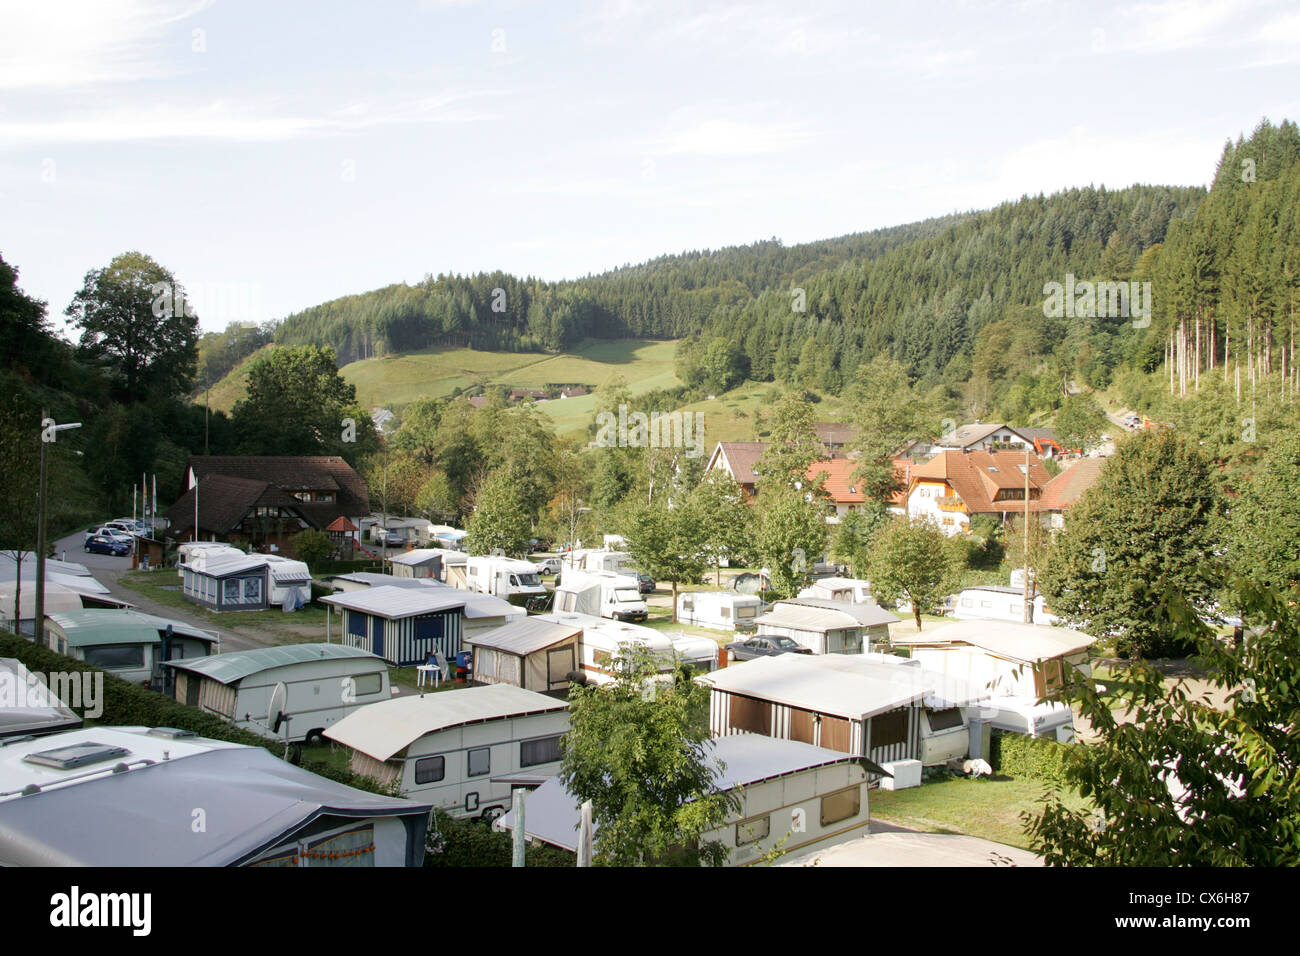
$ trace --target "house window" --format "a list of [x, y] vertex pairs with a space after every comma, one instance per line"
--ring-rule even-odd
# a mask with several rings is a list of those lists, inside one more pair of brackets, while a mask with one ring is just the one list
[[442, 755], [417, 759], [415, 763], [415, 785], [422, 785], [443, 780], [445, 775], [445, 759]]
[[527, 767], [556, 762], [561, 759], [560, 745], [561, 735], [553, 736], [524, 741], [520, 742], [520, 767]]
[[820, 814], [820, 822], [823, 827], [854, 817], [860, 812], [861, 804], [861, 786], [855, 786], [827, 795], [821, 799]]
[[490, 748], [480, 748], [468, 750], [468, 777], [484, 775], [490, 772]]
[[770, 833], [770, 814], [736, 823], [735, 844], [741, 846], [757, 842], [768, 837]]

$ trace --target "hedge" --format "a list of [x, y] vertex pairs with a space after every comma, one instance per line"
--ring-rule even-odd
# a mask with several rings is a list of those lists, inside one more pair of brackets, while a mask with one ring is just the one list
[[1019, 733], [996, 731], [992, 735], [990, 750], [990, 764], [995, 771], [1015, 777], [1033, 779], [1066, 786], [1065, 769], [1071, 755], [1078, 745], [1066, 745], [1044, 738], [1035, 738]]
[[[490, 826], [478, 820], [454, 818], [435, 808], [424, 860], [424, 867], [508, 867], [512, 865], [512, 833], [494, 830]], [[525, 852], [525, 865], [536, 867], [573, 867], [576, 863], [576, 855], [549, 845], [529, 843]]]

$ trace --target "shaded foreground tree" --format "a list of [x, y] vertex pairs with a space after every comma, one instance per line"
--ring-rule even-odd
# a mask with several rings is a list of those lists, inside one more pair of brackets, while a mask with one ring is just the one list
[[672, 865], [722, 865], [728, 853], [721, 842], [701, 839], [705, 833], [721, 825], [738, 804], [736, 796], [717, 790], [724, 766], [708, 755], [708, 689], [694, 680], [688, 670], [679, 666], [668, 683], [655, 679], [661, 663], [651, 652], [628, 645], [618, 660], [621, 672], [613, 684], [573, 688], [569, 697], [571, 729], [562, 740], [563, 762], [559, 777], [578, 802], [592, 801], [595, 830], [594, 859], [598, 864], [617, 866]]
[[[1040, 814], [1023, 814], [1033, 846], [1049, 865], [1178, 866], [1296, 866], [1300, 861], [1300, 715], [1300, 612], [1291, 596], [1237, 578], [1235, 591], [1246, 622], [1261, 628], [1238, 648], [1218, 641], [1176, 589], [1144, 584], [1149, 627], [1170, 634], [1167, 641], [1194, 643], [1201, 652], [1211, 686], [1228, 692], [1223, 710], [1211, 707], [1206, 694], [1195, 696], [1182, 678], [1169, 687], [1161, 673], [1140, 659], [1104, 677], [1104, 686], [1075, 672], [1064, 686], [1064, 699], [1076, 707], [1101, 739], [1069, 749], [1064, 768], [1065, 787], [1050, 791]], [[1093, 804], [1083, 809], [1065, 799], [1067, 790], [1076, 791]]]

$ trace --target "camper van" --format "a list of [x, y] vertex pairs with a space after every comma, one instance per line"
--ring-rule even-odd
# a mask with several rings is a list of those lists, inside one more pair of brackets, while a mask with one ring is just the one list
[[725, 631], [753, 632], [755, 627], [754, 621], [762, 611], [762, 600], [756, 595], [741, 594], [733, 591], [697, 591], [680, 593], [677, 600], [677, 619], [680, 623]]
[[531, 562], [498, 556], [471, 556], [466, 559], [466, 587], [470, 590], [503, 598], [513, 604], [522, 606], [532, 598], [546, 595], [546, 589], [542, 584], [536, 568]]
[[[343, 644], [314, 643], [268, 647], [166, 663], [175, 670], [174, 696], [177, 701], [222, 717], [240, 728], [268, 737], [293, 743], [319, 737], [322, 731], [359, 707], [391, 697], [387, 663], [374, 654]], [[280, 729], [268, 726], [267, 721], [273, 693], [279, 685], [286, 689], [280, 709], [285, 719]]]
[[584, 614], [627, 622], [642, 622], [648, 618], [648, 606], [641, 596], [637, 579], [633, 576], [604, 571], [592, 572], [566, 569], [555, 589], [554, 610], [558, 612], [568, 612]]
[[325, 736], [352, 749], [351, 771], [388, 784], [396, 784], [404, 796], [427, 802], [455, 817], [494, 819], [511, 808], [513, 786], [537, 786], [560, 771], [560, 739], [570, 728], [567, 702], [507, 684], [500, 683], [440, 693], [395, 698], [360, 708], [324, 731]]

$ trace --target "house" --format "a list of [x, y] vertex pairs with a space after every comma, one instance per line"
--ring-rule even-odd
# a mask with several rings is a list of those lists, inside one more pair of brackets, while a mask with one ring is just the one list
[[0, 866], [136, 867], [225, 866], [419, 866], [423, 859], [431, 809], [428, 804], [359, 791], [294, 766], [263, 749], [199, 737], [190, 732], [166, 728], [100, 726], [10, 743], [0, 750]]
[[1062, 458], [1069, 450], [1065, 448], [1061, 440], [1052, 429], [1040, 428], [1019, 427], [1014, 430], [1024, 438], [1032, 442], [1035, 453], [1041, 458]]
[[1096, 483], [1106, 462], [1106, 458], [1082, 458], [1067, 467], [1048, 482], [1043, 491], [1039, 506], [1044, 526], [1056, 531], [1064, 530], [1066, 512]]
[[559, 396], [562, 399], [585, 396], [589, 394], [589, 389], [583, 385], [577, 385], [561, 389]]
[[465, 637], [464, 643], [473, 650], [473, 674], [475, 682], [485, 684], [506, 684], [545, 694], [567, 695], [571, 679], [581, 664], [583, 627], [581, 623], [562, 623], [527, 616], [497, 628]]
[[[463, 614], [467, 598], [457, 589], [411, 588], [386, 585], [318, 598], [320, 602], [338, 608], [342, 617], [341, 642], [377, 655], [395, 666], [423, 665], [435, 652], [450, 660], [461, 650]], [[329, 615], [327, 619], [327, 643], [329, 638]]]
[[[787, 851], [817, 848], [865, 828], [869, 822], [868, 771], [881, 771], [869, 761], [803, 743], [744, 734], [706, 741], [705, 756], [718, 764], [718, 790], [734, 795], [739, 804], [720, 826], [701, 834], [701, 841], [722, 843], [728, 850], [726, 866], [754, 864], [776, 849]], [[526, 837], [576, 853], [580, 811], [577, 799], [554, 777], [526, 797], [524, 827]], [[514, 809], [495, 824], [502, 829], [513, 830], [517, 822]]]
[[494, 819], [510, 808], [513, 786], [537, 786], [560, 770], [560, 739], [569, 729], [568, 705], [564, 701], [503, 683], [418, 696], [395, 698], [357, 710], [325, 731], [325, 736], [351, 749], [351, 771], [386, 784], [396, 784], [402, 793], [425, 800], [454, 816]]
[[532, 388], [511, 388], [506, 395], [506, 399], [508, 403], [522, 402], [544, 400], [548, 397], [544, 390]]
[[1034, 449], [1033, 440], [1025, 436], [1022, 431], [1003, 424], [993, 424], [973, 423], [959, 426], [942, 436], [933, 443], [937, 450], [982, 451], [988, 452], [1014, 449], [1021, 450], [1027, 448]]
[[[913, 468], [907, 499], [908, 517], [930, 517], [948, 536], [969, 532], [971, 517], [981, 514], [993, 515], [1002, 523], [1026, 511], [1026, 469], [1024, 452], [950, 451], [940, 451], [934, 458]], [[1031, 454], [1028, 463], [1029, 509], [1030, 514], [1039, 512], [1042, 493], [1051, 477], [1039, 459]]]
[[489, 403], [489, 398], [485, 396], [474, 396], [466, 398], [467, 403], [475, 409], [480, 409], [486, 407]]
[[134, 683], [161, 683], [164, 689], [170, 686], [170, 671], [162, 666], [166, 661], [204, 657], [216, 652], [220, 639], [217, 635], [183, 621], [158, 617], [134, 610], [118, 609], [84, 609], [47, 614], [44, 644], [55, 652], [73, 657]]
[[336, 456], [192, 456], [187, 465], [184, 494], [166, 512], [169, 523], [168, 535], [180, 539], [230, 540], [233, 536], [249, 540], [258, 550], [275, 548], [293, 554], [293, 537], [305, 528], [328, 529], [342, 516], [354, 521], [370, 513], [368, 493], [365, 483], [343, 458]]
[[849, 424], [824, 422], [815, 422], [813, 425], [818, 439], [826, 449], [828, 457], [841, 457], [856, 436], [858, 431], [857, 427]]
[[[238, 727], [273, 739], [295, 742], [321, 737], [321, 731], [357, 708], [390, 697], [388, 666], [380, 657], [347, 645], [314, 643], [266, 647], [189, 660], [169, 661], [166, 666], [175, 671], [173, 695], [177, 701], [224, 718]], [[287, 697], [279, 704], [287, 725], [281, 731], [267, 725], [273, 692], [282, 684]]]
[[391, 559], [394, 577], [403, 578], [424, 578], [438, 580], [442, 580], [442, 557], [439, 549], [419, 548], [395, 555]]
[[953, 733], [957, 755], [965, 755], [972, 747], [965, 708], [981, 697], [983, 692], [902, 660], [885, 660], [883, 655], [814, 655], [784, 654], [737, 663], [698, 679], [711, 687], [710, 730], [715, 737], [749, 733], [799, 741], [837, 751], [868, 757], [880, 765], [927, 760], [927, 743], [935, 742], [929, 756], [930, 763], [941, 763], [952, 750], [940, 748], [940, 738]]
[[771, 611], [755, 618], [754, 623], [760, 634], [788, 637], [817, 654], [860, 654], [871, 646], [889, 643], [889, 626], [900, 621], [895, 615], [874, 604], [819, 600], [812, 598], [795, 598], [776, 602]]
[[[30, 673], [19, 660], [12, 658], [0, 658], [0, 739], [42, 735], [80, 728], [83, 721], [46, 682], [42, 675]], [[76, 693], [76, 699], [71, 702], [81, 705], [91, 703], [81, 699], [80, 687], [68, 679], [79, 675], [62, 674], [55, 679], [69, 695]]]
[[[837, 524], [847, 515], [862, 505], [868, 499], [860, 483], [853, 475], [862, 463], [856, 458], [833, 458], [812, 463], [806, 474], [810, 482], [823, 477], [822, 487], [828, 496], [835, 510], [826, 520], [831, 524]], [[905, 509], [907, 490], [914, 462], [905, 458], [896, 458], [893, 462], [900, 488], [889, 498], [888, 509], [891, 513], [902, 515]]]
[[754, 470], [754, 466], [758, 461], [766, 444], [762, 442], [720, 442], [715, 448], [706, 466], [706, 470], [722, 469], [739, 485], [747, 501], [752, 502], [756, 495], [757, 475]]
[[1038, 735], [1049, 734], [1062, 742], [1073, 738], [1073, 720], [1069, 706], [1049, 698], [1057, 697], [1071, 668], [1090, 675], [1089, 649], [1096, 639], [1069, 628], [986, 620], [958, 622], [918, 634], [894, 635], [893, 645], [905, 649], [926, 668], [970, 684], [988, 695], [983, 705], [993, 728]]

